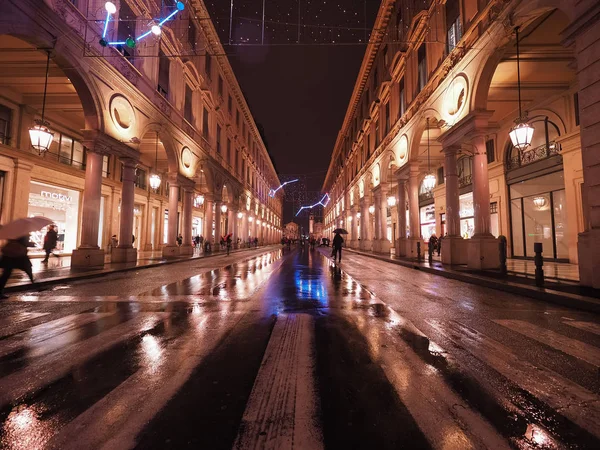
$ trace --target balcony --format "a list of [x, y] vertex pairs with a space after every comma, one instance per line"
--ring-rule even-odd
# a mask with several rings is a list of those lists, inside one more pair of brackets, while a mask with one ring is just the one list
[[560, 144], [553, 141], [534, 148], [519, 152], [514, 149], [511, 152], [511, 156], [507, 163], [507, 170], [512, 170], [555, 156], [559, 156], [561, 151]]
[[424, 192], [419, 194], [419, 203], [424, 203], [432, 200], [433, 198], [433, 192], [431, 189], [430, 191]]
[[472, 174], [471, 174], [460, 177], [458, 180], [459, 188], [463, 188], [472, 184]]

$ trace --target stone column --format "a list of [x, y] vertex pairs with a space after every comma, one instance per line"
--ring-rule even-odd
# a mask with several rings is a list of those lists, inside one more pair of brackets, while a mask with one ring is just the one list
[[351, 239], [350, 244], [351, 248], [357, 248], [359, 243], [358, 238], [358, 225], [360, 220], [357, 216], [357, 207], [353, 206], [350, 213], [352, 218], [351, 225], [351, 230], [349, 230], [351, 234]]
[[398, 177], [397, 198], [397, 224], [398, 228], [397, 232], [396, 249], [396, 256], [406, 256], [406, 195], [406, 180], [400, 176]]
[[499, 255], [498, 242], [490, 232], [491, 217], [490, 216], [490, 202], [488, 168], [485, 140], [485, 136], [481, 135], [477, 135], [472, 138], [472, 142], [474, 152], [472, 173], [473, 177], [474, 230], [474, 234], [468, 244], [468, 257], [467, 264], [470, 269], [478, 270], [495, 268], [499, 268]]
[[360, 249], [364, 251], [370, 251], [372, 243], [370, 239], [370, 222], [371, 220], [369, 210], [369, 201], [365, 196], [360, 200], [361, 212], [361, 216], [360, 220], [361, 228], [361, 236]]
[[240, 248], [237, 244], [237, 240], [239, 237], [239, 221], [238, 216], [239, 212], [237, 210], [231, 209], [230, 212], [230, 223], [232, 224], [231, 228], [232, 236], [233, 248]]
[[380, 245], [379, 252], [390, 254], [390, 242], [387, 237], [387, 200], [388, 192], [382, 185], [381, 189], [380, 208]]
[[205, 198], [204, 209], [204, 235], [205, 241], [211, 242], [211, 246], [214, 243], [212, 238], [213, 238], [212, 230], [213, 222], [213, 202]]
[[467, 241], [462, 238], [460, 234], [460, 216], [459, 191], [457, 165], [457, 153], [460, 147], [458, 145], [450, 146], [444, 148], [445, 161], [444, 165], [445, 175], [446, 209], [446, 224], [447, 236], [442, 237], [442, 262], [445, 264], [463, 264], [467, 263]]
[[374, 234], [374, 244], [373, 242], [374, 251], [379, 251], [379, 242], [377, 242], [381, 240], [381, 199], [382, 195], [381, 188], [379, 188], [374, 191], [373, 195], [374, 199], [374, 209], [375, 207], [374, 216], [375, 221]]
[[221, 210], [222, 202], [217, 200], [214, 203], [215, 207], [214, 208], [214, 221], [215, 225], [214, 236], [214, 244], [213, 251], [220, 251], [220, 239], [222, 235], [221, 224], [222, 213]]
[[177, 244], [178, 219], [179, 185], [174, 181], [170, 181], [169, 188], [169, 193], [168, 226], [167, 243], [163, 248], [163, 256], [168, 257], [179, 256], [180, 250]]
[[[137, 249], [133, 248], [132, 238], [133, 234], [134, 201], [135, 181], [135, 172], [138, 161], [128, 158], [122, 158], [122, 182], [121, 205], [119, 232], [118, 238], [119, 242], [118, 248], [113, 248], [111, 254], [111, 262], [133, 262], [137, 260]], [[140, 236], [136, 236], [136, 240], [140, 243]]]
[[[417, 243], [422, 242], [421, 235], [419, 211], [419, 167], [417, 163], [410, 165], [408, 193], [409, 197], [409, 239], [407, 243], [406, 257], [417, 258]], [[422, 256], [425, 249], [422, 245], [421, 252]]]
[[104, 265], [104, 250], [99, 248], [98, 244], [98, 240], [101, 200], [102, 172], [103, 154], [94, 151], [94, 142], [83, 142], [87, 149], [86, 158], [86, 165], [84, 191], [83, 196], [82, 217], [81, 243], [79, 248], [73, 251], [71, 259], [71, 267], [95, 267]]
[[179, 251], [181, 255], [193, 255], [192, 239], [193, 199], [194, 192], [193, 187], [184, 187], [183, 204], [183, 220], [182, 233], [183, 241]]
[[241, 230], [242, 228], [240, 239], [241, 237], [241, 243], [243, 248], [247, 242], [248, 234], [248, 217], [249, 213], [247, 212], [243, 214], [242, 221], [242, 225]]

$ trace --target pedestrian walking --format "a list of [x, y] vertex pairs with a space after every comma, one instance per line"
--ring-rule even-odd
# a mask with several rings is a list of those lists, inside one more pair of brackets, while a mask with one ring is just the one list
[[29, 236], [24, 236], [13, 240], [9, 240], [1, 250], [2, 256], [0, 260], [0, 266], [3, 270], [0, 279], [0, 299], [5, 299], [9, 297], [3, 293], [6, 284], [14, 269], [20, 269], [26, 273], [33, 284], [34, 280], [32, 270], [32, 265], [27, 253], [28, 247], [33, 246], [29, 239]]
[[181, 234], [179, 234], [176, 239], [178, 247], [179, 246], [181, 246], [183, 241], [183, 238]]
[[118, 242], [117, 235], [112, 235], [111, 240], [111, 248], [116, 248], [118, 246]]
[[45, 252], [45, 257], [42, 261], [42, 263], [48, 263], [50, 254], [58, 258], [61, 257], [52, 251], [56, 248], [58, 240], [58, 233], [54, 225], [50, 225], [44, 237], [43, 248]]
[[231, 254], [230, 253], [231, 248], [232, 244], [232, 238], [231, 234], [228, 234], [226, 238], [226, 243], [227, 255]]
[[341, 235], [340, 233], [336, 233], [334, 238], [333, 239], [333, 259], [335, 264], [336, 254], [338, 257], [338, 263], [341, 263], [342, 251], [342, 247], [344, 240]]
[[434, 251], [437, 249], [437, 245], [438, 241], [437, 237], [434, 232], [430, 237], [428, 243], [428, 253], [429, 259], [432, 259]]

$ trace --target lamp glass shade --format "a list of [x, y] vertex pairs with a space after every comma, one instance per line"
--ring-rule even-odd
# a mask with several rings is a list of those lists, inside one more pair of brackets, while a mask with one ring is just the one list
[[115, 14], [117, 9], [114, 3], [113, 3], [109, 1], [105, 3], [105, 10], [110, 14]]
[[547, 201], [546, 197], [542, 196], [538, 196], [533, 198], [533, 202], [535, 206], [539, 209], [541, 209], [545, 207], [547, 203]]
[[423, 185], [426, 190], [430, 190], [434, 188], [436, 184], [436, 177], [432, 174], [431, 173], [426, 175], [423, 181]]
[[514, 147], [521, 151], [527, 148], [531, 144], [533, 135], [534, 129], [528, 122], [524, 121], [517, 121], [515, 125], [509, 133], [510, 138], [512, 143]]
[[396, 205], [396, 198], [393, 196], [389, 196], [387, 199], [387, 203], [389, 207], [392, 207]]
[[161, 183], [161, 178], [158, 174], [154, 173], [155, 174], [151, 174], [149, 178], [150, 187], [154, 190], [156, 190], [160, 187]]
[[223, 213], [227, 212], [227, 205], [223, 204], [221, 207], [221, 212]]
[[205, 200], [204, 195], [200, 194], [196, 196], [195, 201], [198, 206], [202, 206], [203, 205]]
[[248, 219], [249, 222], [253, 222], [253, 218], [251, 215]]
[[374, 214], [375, 208], [372, 204], [371, 206], [369, 206], [368, 210], [370, 214]]
[[357, 219], [360, 219], [361, 215], [361, 213], [357, 213], [356, 215]]
[[40, 153], [48, 151], [53, 140], [53, 135], [47, 127], [41, 124], [37, 124], [29, 129], [29, 133], [32, 146], [35, 149]]
[[241, 219], [243, 218], [243, 214], [242, 212], [238, 212], [237, 217], [239, 218], [237, 219]]

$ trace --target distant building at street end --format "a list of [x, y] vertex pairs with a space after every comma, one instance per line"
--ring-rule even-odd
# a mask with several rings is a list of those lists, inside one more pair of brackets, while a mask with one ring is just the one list
[[299, 225], [292, 221], [284, 225], [284, 236], [290, 239], [298, 239], [299, 237]]
[[315, 222], [313, 225], [313, 231], [311, 234], [311, 236], [318, 240], [325, 236], [323, 235], [324, 229], [324, 224], [321, 222]]

